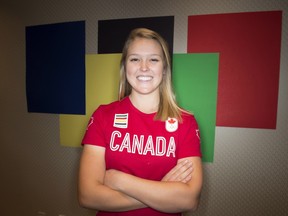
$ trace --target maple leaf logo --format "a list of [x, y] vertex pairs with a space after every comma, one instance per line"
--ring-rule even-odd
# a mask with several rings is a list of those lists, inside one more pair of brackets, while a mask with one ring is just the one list
[[171, 118], [167, 121], [171, 124], [174, 124], [176, 121], [172, 118]]

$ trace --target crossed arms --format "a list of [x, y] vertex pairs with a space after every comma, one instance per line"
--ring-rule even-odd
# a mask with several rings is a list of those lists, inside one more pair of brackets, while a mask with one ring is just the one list
[[106, 170], [105, 159], [105, 148], [91, 145], [84, 145], [80, 163], [78, 193], [78, 197], [80, 205], [87, 208], [115, 212], [127, 211], [142, 208], [149, 207], [162, 212], [172, 213], [181, 212], [192, 211], [196, 209], [198, 205], [202, 186], [202, 170], [201, 159], [198, 157], [190, 157], [179, 159], [177, 165], [163, 177], [162, 181], [154, 181], [141, 178], [116, 170]]

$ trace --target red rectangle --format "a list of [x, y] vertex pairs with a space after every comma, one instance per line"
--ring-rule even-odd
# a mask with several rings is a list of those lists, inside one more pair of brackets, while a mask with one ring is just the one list
[[282, 11], [270, 11], [266, 12], [254, 12], [225, 14], [188, 16], [188, 53], [201, 53], [220, 52], [217, 111], [217, 117], [216, 126], [223, 126], [276, 129], [279, 79], [281, 37]]

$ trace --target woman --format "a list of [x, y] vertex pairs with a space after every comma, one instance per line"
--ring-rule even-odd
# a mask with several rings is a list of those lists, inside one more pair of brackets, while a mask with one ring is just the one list
[[82, 142], [84, 147], [80, 162], [79, 181], [79, 202], [81, 206], [98, 210], [98, 215], [179, 215], [183, 212], [192, 211], [197, 208], [202, 186], [202, 170], [199, 132], [197, 123], [193, 115], [179, 108], [175, 100], [171, 84], [171, 78], [170, 57], [166, 43], [159, 34], [148, 29], [140, 28], [131, 32], [124, 46], [121, 62], [120, 76], [119, 100], [107, 105], [101, 105], [93, 114]]

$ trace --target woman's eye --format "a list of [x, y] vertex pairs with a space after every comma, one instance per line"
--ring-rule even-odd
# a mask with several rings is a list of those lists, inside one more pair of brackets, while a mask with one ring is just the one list
[[132, 62], [136, 62], [140, 60], [136, 58], [135, 58], [131, 58], [130, 61]]
[[151, 59], [150, 61], [154, 63], [159, 62], [159, 59], [155, 58]]

